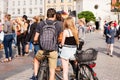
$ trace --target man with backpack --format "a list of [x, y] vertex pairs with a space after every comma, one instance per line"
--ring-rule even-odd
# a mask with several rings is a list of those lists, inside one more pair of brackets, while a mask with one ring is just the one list
[[35, 80], [37, 80], [37, 76], [39, 65], [39, 61], [41, 60], [42, 56], [42, 55], [45, 51], [49, 52], [49, 59], [48, 57], [49, 62], [49, 66], [50, 70], [49, 68], [50, 75], [49, 80], [54, 80], [55, 72], [56, 65], [57, 61], [58, 53], [57, 54], [58, 46], [58, 42], [57, 40], [59, 33], [60, 35], [61, 29], [62, 28], [60, 23], [56, 21], [55, 22], [56, 17], [56, 13], [55, 9], [51, 8], [50, 7], [47, 11], [47, 20], [43, 21], [41, 21], [38, 25], [36, 29], [36, 33], [34, 39], [34, 43], [39, 42], [41, 49], [42, 50], [39, 50], [35, 56], [34, 61], [34, 76]]

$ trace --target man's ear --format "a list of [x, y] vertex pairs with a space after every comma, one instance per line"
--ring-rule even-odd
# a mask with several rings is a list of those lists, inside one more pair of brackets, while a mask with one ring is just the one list
[[56, 19], [56, 13], [54, 16], [54, 19]]

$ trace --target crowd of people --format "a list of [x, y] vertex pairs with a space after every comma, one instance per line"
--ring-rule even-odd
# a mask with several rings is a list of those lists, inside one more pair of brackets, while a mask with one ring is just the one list
[[[52, 8], [49, 8], [47, 11], [47, 18], [44, 20], [40, 19], [40, 17], [38, 16], [34, 16], [30, 21], [26, 15], [21, 16], [23, 17], [18, 17], [14, 19], [11, 19], [11, 15], [10, 14], [6, 14], [4, 17], [4, 24], [3, 24], [0, 19], [0, 48], [3, 44], [4, 48], [5, 58], [2, 60], [1, 61], [2, 63], [12, 61], [13, 57], [14, 59], [13, 52], [13, 47], [12, 45], [13, 43], [17, 50], [16, 56], [14, 57], [19, 57], [24, 56], [29, 54], [29, 50], [31, 47], [30, 45], [31, 43], [34, 49], [34, 54], [33, 58], [34, 64], [34, 74], [33, 79], [36, 80], [37, 80], [37, 76], [39, 65], [39, 60], [41, 60], [42, 54], [46, 52], [46, 51], [50, 53], [49, 58], [50, 76], [49, 80], [54, 80], [56, 66], [62, 66], [63, 70], [63, 80], [68, 80], [68, 71], [69, 63], [71, 63], [75, 74], [76, 72], [75, 59], [74, 54], [75, 54], [77, 49], [81, 50], [85, 40], [86, 26], [85, 18], [78, 19], [78, 26], [76, 25], [73, 17], [69, 15], [67, 15], [61, 12], [56, 12], [56, 10]], [[107, 52], [106, 54], [111, 56], [112, 58], [113, 56], [113, 49], [115, 40], [115, 37], [120, 38], [120, 28], [116, 21], [112, 21], [108, 22], [105, 21], [104, 28], [104, 32], [105, 40], [107, 44], [106, 51]], [[60, 52], [62, 53], [59, 53], [59, 46], [63, 48], [61, 50]], [[60, 60], [59, 62], [57, 61]]]
[[[12, 61], [13, 57], [14, 59], [12, 48], [12, 44], [14, 44], [17, 50], [16, 56], [14, 57], [21, 57], [29, 54], [30, 43], [31, 45], [32, 43], [34, 50], [34, 54], [33, 58], [34, 64], [34, 74], [33, 79], [36, 80], [37, 80], [37, 75], [40, 62], [39, 62], [42, 58], [42, 53], [43, 55], [46, 51], [50, 54], [48, 59], [49, 59], [49, 68], [50, 75], [49, 80], [54, 80], [56, 66], [62, 66], [63, 70], [63, 80], [68, 80], [68, 71], [69, 63], [71, 63], [75, 74], [76, 72], [75, 59], [74, 54], [75, 54], [77, 49], [81, 50], [83, 45], [84, 45], [85, 37], [86, 30], [85, 29], [86, 25], [85, 18], [78, 19], [78, 24], [77, 28], [73, 17], [69, 15], [67, 15], [61, 12], [56, 12], [56, 10], [52, 8], [49, 8], [47, 11], [47, 18], [44, 20], [40, 19], [40, 17], [38, 16], [34, 16], [30, 21], [26, 15], [21, 16], [23, 17], [18, 17], [15, 19], [11, 19], [11, 15], [10, 14], [6, 14], [4, 17], [4, 24], [0, 23], [0, 34], [2, 33], [4, 34], [3, 39], [0, 39], [0, 44], [2, 43], [4, 47], [5, 58], [2, 60], [1, 61], [2, 63]], [[107, 54], [111, 56], [112, 57], [113, 50], [114, 36], [115, 32], [116, 32], [114, 27], [112, 27], [116, 24], [113, 25], [113, 21], [110, 21], [108, 25], [105, 22], [105, 27], [106, 31], [105, 31], [107, 47]], [[59, 52], [59, 46], [62, 47], [60, 55]], [[58, 59], [59, 57], [61, 62], [57, 64]], [[107, 28], [106, 28], [106, 24], [107, 26]]]
[[[10, 14], [6, 14], [4, 17], [4, 25], [3, 23], [1, 27], [0, 25], [1, 28], [1, 32], [5, 33], [4, 34], [3, 40], [1, 42], [3, 43], [5, 54], [5, 59], [4, 59], [0, 62], [6, 62], [11, 61], [13, 57], [12, 52], [13, 54], [12, 48], [12, 44], [16, 45], [14, 46], [17, 47], [17, 52], [18, 50], [16, 57], [20, 56], [24, 56], [24, 55], [28, 54], [28, 51], [26, 51], [27, 47], [26, 49], [28, 43], [33, 40], [31, 38], [31, 37], [34, 33], [35, 32], [31, 32], [33, 33], [31, 36], [30, 32], [31, 26], [35, 26], [36, 27], [38, 22], [40, 21], [38, 16], [33, 17], [32, 21], [28, 20], [27, 16], [25, 15], [22, 16], [24, 17], [17, 17], [16, 19], [12, 19], [11, 21], [11, 16]], [[37, 23], [36, 24], [36, 25], [33, 24]]]
[[[81, 50], [83, 45], [84, 45], [86, 29], [86, 23], [85, 18], [78, 19], [78, 26], [76, 25], [73, 17], [62, 12], [56, 12], [56, 10], [52, 8], [49, 8], [47, 11], [47, 17], [44, 21], [42, 18], [41, 20], [39, 16], [34, 16], [30, 21], [26, 15], [21, 16], [23, 17], [18, 17], [14, 19], [11, 19], [11, 15], [10, 14], [6, 14], [4, 17], [4, 22], [3, 24], [0, 19], [0, 47], [3, 45], [4, 47], [5, 58], [2, 60], [1, 61], [2, 63], [12, 61], [13, 57], [14, 59], [13, 52], [13, 47], [12, 45], [13, 43], [17, 50], [16, 56], [14, 57], [21, 57], [29, 54], [29, 50], [31, 47], [30, 45], [31, 43], [34, 49], [34, 54], [33, 58], [34, 64], [34, 74], [33, 79], [36, 80], [37, 80], [37, 75], [40, 62], [38, 61], [42, 59], [42, 54], [46, 52], [46, 50], [50, 54], [48, 60], [49, 58], [49, 64], [50, 70], [49, 68], [50, 76], [49, 80], [54, 80], [56, 66], [62, 66], [63, 70], [63, 80], [68, 80], [68, 72], [69, 62], [70, 64], [71, 62], [75, 75], [77, 71], [75, 64], [76, 64], [74, 60], [75, 60], [74, 54], [75, 54], [77, 49]], [[105, 21], [104, 28], [104, 34], [107, 45], [106, 54], [111, 56], [112, 58], [113, 56], [113, 49], [115, 40], [115, 37], [120, 38], [120, 28], [116, 21], [112, 21], [108, 22]], [[59, 47], [63, 47], [62, 48], [60, 52], [62, 53], [59, 53]]]
[[[63, 80], [68, 80], [68, 71], [69, 63], [71, 63], [75, 74], [76, 72], [75, 59], [74, 54], [75, 54], [77, 49], [81, 50], [85, 40], [86, 26], [85, 18], [78, 19], [78, 24], [77, 28], [73, 17], [69, 15], [67, 15], [61, 12], [56, 12], [56, 10], [52, 8], [49, 8], [47, 11], [47, 18], [44, 20], [40, 19], [40, 17], [38, 16], [34, 16], [30, 21], [26, 15], [21, 16], [23, 17], [18, 17], [15, 19], [11, 19], [11, 15], [10, 14], [6, 14], [4, 17], [4, 24], [0, 22], [0, 47], [1, 47], [3, 43], [4, 48], [5, 58], [0, 62], [7, 62], [12, 61], [13, 57], [14, 59], [12, 48], [12, 44], [14, 44], [17, 50], [16, 56], [14, 57], [21, 57], [29, 54], [30, 43], [31, 45], [32, 43], [34, 50], [34, 54], [33, 58], [34, 64], [34, 74], [33, 79], [36, 80], [37, 80], [37, 75], [40, 62], [38, 61], [42, 59], [42, 54], [46, 52], [46, 50], [50, 54], [48, 59], [49, 59], [50, 77], [49, 80], [54, 80], [56, 66], [62, 66], [63, 70]], [[107, 44], [106, 54], [111, 56], [112, 58], [113, 56], [113, 49], [115, 40], [115, 37], [120, 38], [120, 28], [116, 21], [112, 21], [108, 22], [105, 21], [104, 28], [104, 32], [105, 40]], [[59, 53], [59, 46], [62, 47], [60, 55]], [[57, 63], [58, 61], [58, 59], [60, 59], [59, 63]]]

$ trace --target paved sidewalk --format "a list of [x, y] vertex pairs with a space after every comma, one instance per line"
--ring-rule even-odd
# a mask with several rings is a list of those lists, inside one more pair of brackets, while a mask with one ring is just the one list
[[[33, 70], [34, 69], [30, 68], [26, 70], [16, 74], [16, 75], [11, 76], [5, 79], [6, 80], [17, 80], [15, 79], [20, 80], [33, 80], [31, 79], [33, 75]], [[70, 64], [69, 71], [69, 75], [74, 74], [71, 72], [73, 72]]]
[[10, 77], [4, 80], [33, 80], [31, 78], [33, 74], [32, 72], [33, 72], [32, 68], [28, 69], [17, 74]]
[[[95, 33], [90, 33], [86, 35], [86, 42], [83, 48], [84, 49], [90, 48], [91, 47], [97, 49], [99, 51], [98, 56], [96, 61], [97, 65], [96, 65], [95, 69], [94, 69], [97, 74], [97, 76], [99, 79], [100, 80], [120, 80], [120, 41], [116, 40], [118, 41], [115, 42], [114, 49], [113, 57], [111, 57], [107, 55], [106, 54], [106, 45], [105, 40], [101, 33], [99, 32], [93, 32]], [[30, 79], [32, 76], [33, 72], [32, 67], [30, 67], [25, 70], [9, 77], [4, 80], [32, 80]]]

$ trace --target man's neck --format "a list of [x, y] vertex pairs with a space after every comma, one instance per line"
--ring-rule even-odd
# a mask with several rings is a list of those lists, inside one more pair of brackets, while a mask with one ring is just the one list
[[56, 19], [52, 18], [48, 18], [48, 20], [50, 20], [54, 21]]

